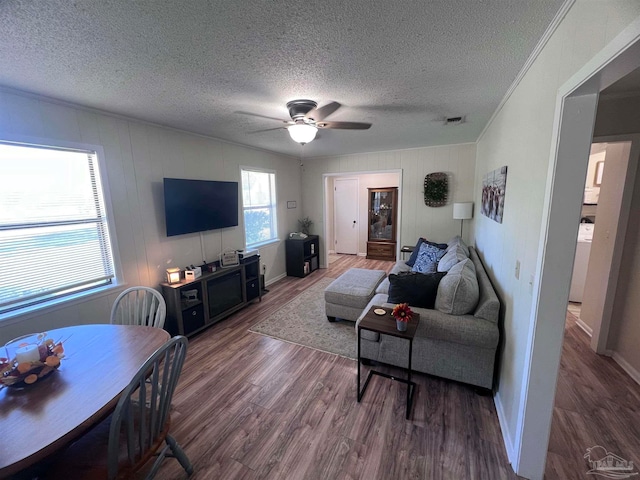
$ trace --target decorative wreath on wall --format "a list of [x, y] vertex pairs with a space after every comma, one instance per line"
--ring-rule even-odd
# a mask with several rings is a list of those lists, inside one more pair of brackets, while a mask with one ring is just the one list
[[447, 204], [449, 190], [448, 185], [448, 175], [443, 172], [434, 172], [436, 173], [431, 173], [425, 176], [424, 185], [424, 197], [425, 205], [432, 207], [440, 207]]

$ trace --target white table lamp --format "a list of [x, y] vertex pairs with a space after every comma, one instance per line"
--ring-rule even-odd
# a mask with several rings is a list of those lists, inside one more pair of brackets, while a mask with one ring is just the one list
[[462, 238], [463, 224], [464, 219], [473, 219], [473, 202], [465, 202], [463, 203], [453, 203], [453, 219], [457, 219], [461, 220], [461, 230], [460, 235]]

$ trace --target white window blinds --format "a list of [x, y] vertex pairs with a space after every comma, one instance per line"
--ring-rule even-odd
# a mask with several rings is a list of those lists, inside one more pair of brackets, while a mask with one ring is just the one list
[[270, 241], [277, 239], [277, 222], [276, 213], [277, 207], [275, 181], [275, 173], [271, 172], [242, 169], [241, 173], [243, 200], [243, 207], [245, 230], [245, 242], [247, 247], [255, 247]]
[[114, 275], [114, 265], [96, 153], [92, 152], [21, 144], [0, 142], [0, 313], [6, 312], [110, 283]]

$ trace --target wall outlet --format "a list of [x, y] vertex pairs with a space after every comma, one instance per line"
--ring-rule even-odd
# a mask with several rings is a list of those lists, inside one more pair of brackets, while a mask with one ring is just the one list
[[518, 279], [519, 279], [520, 274], [520, 270], [521, 264], [519, 260], [516, 260], [515, 271], [515, 278]]

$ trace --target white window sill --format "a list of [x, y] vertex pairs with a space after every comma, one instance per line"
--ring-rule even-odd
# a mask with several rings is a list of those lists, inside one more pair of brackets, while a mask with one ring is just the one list
[[254, 244], [246, 246], [246, 250], [259, 249], [259, 248], [278, 243], [280, 242], [280, 238], [276, 238], [267, 241]]
[[121, 290], [126, 287], [126, 283], [114, 283], [109, 285], [55, 299], [2, 314], [0, 314], [0, 325], [5, 326], [14, 324], [32, 318], [44, 315], [61, 309], [66, 308], [109, 295], [114, 294], [117, 290]]

